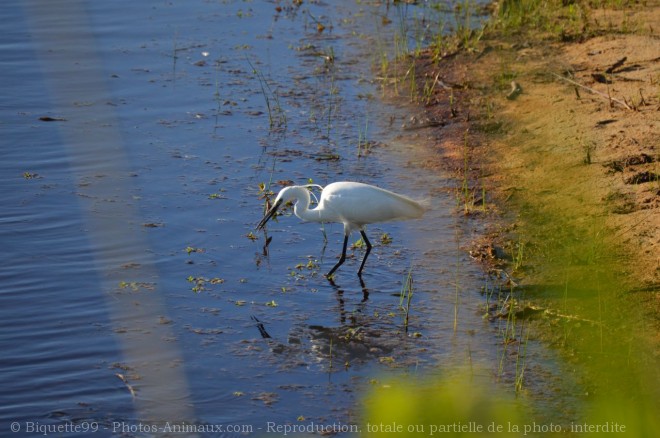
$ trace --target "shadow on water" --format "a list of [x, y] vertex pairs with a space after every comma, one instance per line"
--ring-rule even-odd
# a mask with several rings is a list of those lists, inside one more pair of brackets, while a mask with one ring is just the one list
[[[2, 431], [12, 422], [97, 424], [104, 435], [140, 435], [139, 426], [173, 423], [216, 425], [228, 432], [268, 433], [269, 424], [300, 422], [359, 424], [359, 400], [365, 388], [385, 374], [438, 373], [438, 369], [465, 364], [493, 371], [502, 360], [499, 329], [482, 317], [484, 277], [459, 245], [477, 224], [457, 222], [453, 197], [437, 185], [451, 183], [418, 163], [425, 161], [419, 146], [396, 134], [405, 114], [378, 101], [369, 65], [375, 43], [365, 35], [385, 36], [384, 16], [400, 17], [401, 10], [346, 2], [307, 5], [233, 2], [211, 3], [169, 2], [157, 5], [134, 2], [73, 2], [56, 6], [11, 1], [1, 12], [8, 36], [0, 51], [12, 67], [4, 74], [10, 87], [4, 107], [6, 156], [1, 165], [6, 209], [2, 213], [3, 264], [2, 323], [3, 372], [10, 377], [0, 390]], [[264, 211], [260, 186], [276, 191], [287, 182], [308, 183], [324, 184], [337, 180], [364, 181], [417, 197], [432, 199], [433, 207], [421, 221], [368, 227], [374, 246], [362, 278], [355, 276], [363, 250], [355, 243], [332, 283], [321, 275], [335, 263], [341, 248], [342, 226], [305, 224], [288, 214], [269, 224], [267, 235], [253, 232]], [[537, 379], [556, 389], [561, 365], [539, 344], [530, 341], [528, 355], [545, 363]], [[410, 270], [414, 276], [414, 293], [404, 313], [401, 297]], [[570, 395], [547, 395], [557, 405], [572, 403]], [[432, 13], [422, 5], [417, 14]]]

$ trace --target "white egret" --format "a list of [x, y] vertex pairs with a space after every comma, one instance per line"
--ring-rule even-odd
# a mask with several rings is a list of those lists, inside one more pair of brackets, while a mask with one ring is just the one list
[[409, 198], [375, 186], [356, 182], [335, 182], [323, 188], [317, 208], [310, 209], [310, 192], [307, 186], [291, 186], [283, 188], [278, 194], [272, 206], [258, 225], [257, 229], [263, 228], [268, 220], [273, 217], [281, 206], [290, 201], [294, 202], [294, 214], [303, 221], [318, 222], [331, 222], [344, 223], [344, 239], [341, 257], [334, 267], [329, 271], [326, 277], [330, 277], [345, 261], [349, 235], [354, 231], [359, 231], [366, 246], [366, 251], [358, 272], [360, 277], [372, 246], [365, 233], [364, 228], [366, 224], [398, 220], [403, 220], [419, 218], [424, 214], [425, 208], [417, 202]]

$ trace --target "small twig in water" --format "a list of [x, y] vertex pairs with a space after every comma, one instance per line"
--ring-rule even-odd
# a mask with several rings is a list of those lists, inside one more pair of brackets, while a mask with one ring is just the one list
[[136, 392], [132, 386], [124, 375], [120, 373], [116, 373], [115, 375], [125, 384], [131, 395], [134, 399], [136, 396]]

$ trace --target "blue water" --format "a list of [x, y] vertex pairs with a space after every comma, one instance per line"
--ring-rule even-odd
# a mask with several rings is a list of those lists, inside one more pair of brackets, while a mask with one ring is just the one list
[[[481, 225], [456, 219], [451, 179], [423, 165], [433, 151], [420, 145], [427, 139], [406, 137], [399, 127], [408, 114], [381, 101], [371, 68], [393, 29], [382, 26], [382, 15], [397, 19], [435, 13], [425, 7], [363, 5], [347, 1], [297, 6], [264, 1], [188, 2], [11, 2], [0, 9], [3, 31], [0, 52], [3, 62], [1, 193], [0, 341], [2, 376], [0, 388], [0, 430], [3, 436], [13, 427], [30, 436], [49, 426], [68, 425], [62, 436], [81, 436], [81, 427], [105, 436], [157, 436], [148, 426], [167, 423], [217, 425], [228, 435], [268, 433], [268, 424], [306, 422], [359, 424], [359, 399], [371, 378], [403, 372], [435, 372], [438, 368], [469, 363], [493, 371], [499, 364], [498, 328], [481, 318], [483, 276], [460, 246]], [[376, 245], [366, 266], [363, 286], [355, 275], [362, 252], [342, 265], [334, 286], [321, 276], [336, 262], [342, 239], [341, 226], [325, 224], [326, 245], [319, 224], [302, 224], [293, 216], [270, 223], [268, 255], [264, 255], [265, 236], [253, 230], [263, 213], [260, 183], [279, 189], [278, 181], [308, 182], [323, 184], [338, 180], [361, 180], [430, 201], [433, 207], [422, 220], [369, 227], [374, 244], [385, 231], [394, 242]], [[404, 331], [398, 296], [410, 267], [414, 272], [415, 296], [408, 333]], [[363, 138], [379, 142], [366, 156], [358, 157], [358, 144]], [[457, 289], [459, 324], [453, 332]], [[262, 338], [256, 318], [271, 338]], [[275, 123], [269, 123], [267, 100]], [[320, 34], [315, 21], [326, 24]]]

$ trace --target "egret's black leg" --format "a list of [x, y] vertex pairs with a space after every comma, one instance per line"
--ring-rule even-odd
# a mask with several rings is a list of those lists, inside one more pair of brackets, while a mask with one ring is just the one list
[[370, 242], [367, 237], [366, 233], [362, 230], [360, 231], [362, 238], [362, 239], [366, 245], [366, 251], [364, 256], [360, 267], [358, 271], [358, 276], [361, 276], [363, 268], [372, 248], [372, 246]]
[[330, 277], [344, 262], [346, 258], [346, 254], [347, 246], [349, 235], [345, 235], [343, 246], [342, 254], [339, 260], [335, 266], [326, 274], [326, 277]]

